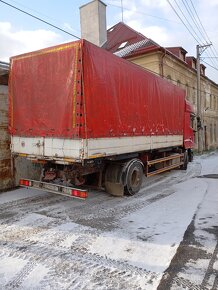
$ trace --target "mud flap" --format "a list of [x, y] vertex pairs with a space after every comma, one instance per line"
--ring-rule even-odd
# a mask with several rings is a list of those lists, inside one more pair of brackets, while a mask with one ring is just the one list
[[106, 181], [105, 184], [105, 188], [108, 193], [114, 196], [116, 196], [120, 197], [124, 196], [124, 188], [123, 184], [119, 183], [112, 182], [108, 181]]

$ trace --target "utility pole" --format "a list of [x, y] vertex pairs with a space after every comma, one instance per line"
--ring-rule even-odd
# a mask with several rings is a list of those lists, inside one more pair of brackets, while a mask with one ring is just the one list
[[213, 44], [207, 44], [205, 45], [197, 45], [196, 48], [196, 54], [197, 64], [196, 62], [197, 70], [197, 120], [198, 138], [198, 152], [201, 153], [203, 152], [203, 126], [204, 126], [202, 118], [203, 117], [202, 112], [202, 107], [201, 88], [201, 80], [200, 61], [200, 57], [203, 52], [210, 46]]

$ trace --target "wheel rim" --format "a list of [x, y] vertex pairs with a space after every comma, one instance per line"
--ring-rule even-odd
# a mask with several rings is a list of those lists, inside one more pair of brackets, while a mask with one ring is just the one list
[[131, 195], [133, 195], [139, 191], [141, 186], [142, 181], [143, 171], [141, 163], [137, 162], [134, 162], [136, 163], [130, 165], [129, 171], [127, 171], [127, 179], [126, 190], [126, 194]]
[[131, 176], [131, 187], [133, 188], [138, 186], [140, 181], [140, 173], [138, 168], [134, 168], [134, 169]]

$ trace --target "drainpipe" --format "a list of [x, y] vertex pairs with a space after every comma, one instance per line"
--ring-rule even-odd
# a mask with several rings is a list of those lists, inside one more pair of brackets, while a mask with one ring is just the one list
[[165, 52], [164, 53], [163, 52], [161, 56], [160, 67], [160, 73], [162, 78], [164, 78], [164, 58], [166, 55], [166, 50], [165, 49], [161, 50]]

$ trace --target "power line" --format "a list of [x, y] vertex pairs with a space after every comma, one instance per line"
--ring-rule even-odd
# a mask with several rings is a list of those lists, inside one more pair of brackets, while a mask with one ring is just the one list
[[193, 0], [190, 0], [191, 4], [196, 15], [201, 27], [202, 27], [202, 29], [204, 32], [206, 36], [206, 39], [207, 37], [210, 42], [210, 40], [206, 31], [199, 17], [194, 5], [192, 1]]
[[172, 4], [169, 0], [167, 0], [167, 1], [173, 10], [174, 12], [179, 18], [183, 24], [195, 40], [198, 44], [199, 41], [197, 39], [186, 24], [180, 16], [178, 12], [176, 10]]
[[[196, 29], [194, 29], [192, 24], [190, 22], [187, 17], [184, 13], [179, 5], [178, 6], [177, 0], [174, 0], [175, 3], [177, 7], [177, 9], [175, 8], [172, 3], [168, 0], [167, 0], [169, 4], [173, 10], [179, 18], [183, 24], [192, 36], [197, 42], [198, 43], [202, 43], [201, 37], [207, 44], [209, 39], [209, 43], [211, 43], [211, 42], [204, 27], [203, 26], [195, 8], [194, 7], [193, 2], [192, 5], [194, 12], [191, 9], [186, 0], [182, 0], [183, 4], [191, 19]], [[210, 59], [210, 60], [212, 63], [214, 68], [216, 65], [213, 58]], [[215, 55], [214, 51], [210, 48], [212, 53], [212, 56], [216, 56]], [[211, 57], [211, 55], [208, 51], [207, 55], [210, 57]], [[179, 14], [177, 10], [178, 8], [181, 14]], [[194, 14], [195, 13], [197, 17], [198, 18], [196, 19], [195, 17]], [[183, 19], [181, 16], [182, 13]], [[197, 33], [198, 32], [200, 34], [197, 34]], [[196, 30], [194, 30], [197, 29], [196, 33]], [[216, 55], [218, 54], [217, 52]], [[198, 23], [197, 20], [198, 19]]]
[[212, 68], [218, 71], [218, 68], [215, 67], [208, 63], [203, 60], [201, 61], [208, 65]]
[[[23, 4], [19, 2], [14, 0], [11, 0], [9, 1], [19, 5], [20, 6], [29, 10], [33, 12], [37, 13], [37, 14], [47, 18], [48, 19], [49, 19], [56, 22], [60, 22], [62, 20], [55, 18], [51, 17], [46, 14], [42, 13], [42, 12], [35, 9], [30, 8], [29, 6], [23, 5]], [[71, 28], [69, 29], [75, 33], [79, 33], [78, 30], [76, 30]], [[66, 24], [62, 25], [64, 28], [68, 28], [67, 27], [67, 26], [65, 27], [65, 25]]]
[[54, 21], [57, 21], [57, 19], [52, 18], [45, 14], [29, 7], [25, 5], [24, 5], [21, 3], [14, 0], [10, 0], [10, 2], [14, 3], [20, 6], [21, 7], [22, 7], [38, 14], [39, 15], [40, 15]]
[[74, 37], [75, 38], [79, 39], [81, 38], [61, 28], [46, 21], [23, 10], [19, 8], [4, 1], [0, 0], [0, 2], [6, 5], [23, 13], [31, 17], [48, 25], [52, 27], [69, 35]]
[[[200, 26], [187, 0], [182, 0], [182, 2], [192, 21], [194, 25], [197, 29], [197, 30], [200, 34], [200, 35], [204, 40], [205, 38], [205, 34], [206, 36], [206, 43], [208, 43], [208, 39], [210, 44], [211, 42], [206, 32], [204, 28], [203, 28], [204, 30], [202, 30], [203, 24], [202, 26], [202, 22]], [[197, 12], [195, 9], [195, 13], [197, 14]], [[209, 53], [208, 51], [208, 55], [211, 56]], [[200, 20], [198, 16], [199, 22]]]
[[140, 14], [154, 18], [165, 21], [172, 22], [179, 24], [180, 24], [179, 22], [165, 18], [164, 18], [157, 16], [145, 13], [137, 10], [133, 10], [126, 7], [123, 7], [118, 5], [112, 4], [106, 1], [105, 3], [110, 6], [111, 6], [121, 9], [129, 11], [139, 14]]
[[[191, 5], [195, 14], [197, 17], [199, 24], [201, 27], [203, 32], [206, 37], [206, 39], [210, 42], [208, 43], [212, 43], [203, 25], [201, 19], [200, 21], [200, 17], [199, 17], [194, 5], [192, 0], [190, 0]], [[218, 53], [215, 48], [216, 47], [211, 46], [213, 47], [209, 47], [209, 48], [212, 52], [213, 55], [216, 54], [214, 55], [218, 55]], [[186, 0], [184, 1], [188, 2]]]
[[203, 37], [204, 39], [204, 30], [202, 33], [202, 29], [195, 17], [195, 16], [188, 2], [186, 1], [188, 0], [182, 0], [184, 6], [186, 10], [190, 16], [194, 24], [197, 28], [197, 29]]
[[214, 54], [212, 50], [211, 51], [212, 55], [208, 52], [210, 51], [204, 53], [208, 56], [206, 57], [209, 58], [211, 62], [214, 66], [216, 66], [215, 62], [213, 61], [217, 59], [214, 58]]
[[186, 21], [186, 22], [189, 26], [191, 30], [192, 28], [192, 31], [195, 35], [197, 39], [200, 39], [198, 34], [196, 32], [192, 25], [187, 18], [183, 11], [179, 5], [176, 0], [174, 0], [174, 1], [180, 12], [183, 16]]

